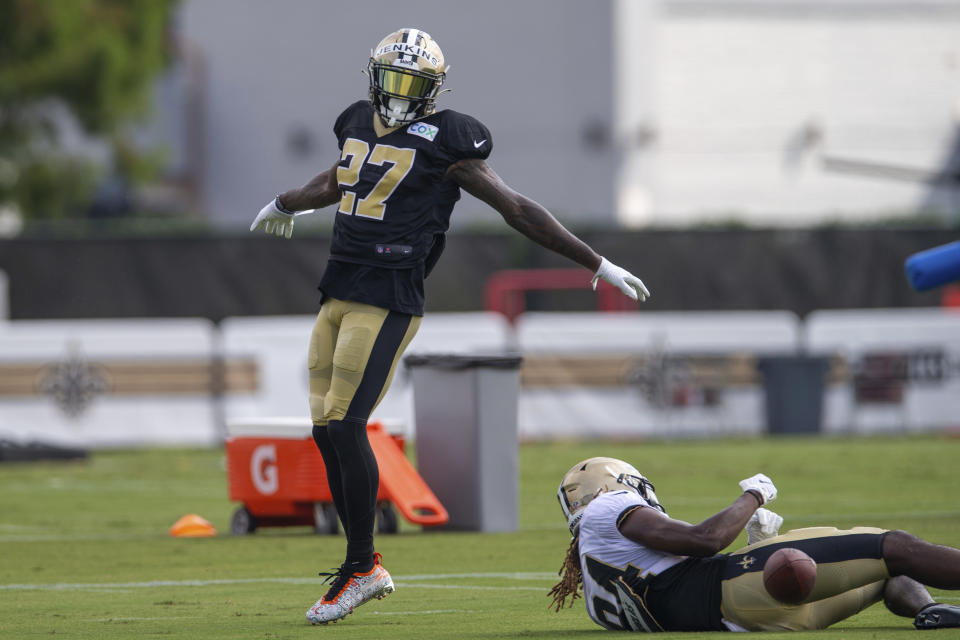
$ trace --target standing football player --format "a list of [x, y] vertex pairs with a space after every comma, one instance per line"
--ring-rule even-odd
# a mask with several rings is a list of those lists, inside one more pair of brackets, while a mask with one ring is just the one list
[[281, 193], [262, 209], [250, 227], [290, 238], [296, 213], [337, 204], [329, 261], [320, 282], [321, 308], [309, 344], [310, 404], [314, 438], [324, 460], [332, 497], [347, 537], [346, 561], [333, 573], [329, 590], [305, 615], [312, 624], [339, 620], [363, 603], [394, 591], [393, 583], [374, 548], [373, 538], [379, 471], [365, 431], [368, 418], [389, 386], [397, 361], [419, 328], [424, 307], [424, 280], [440, 257], [453, 208], [463, 189], [496, 209], [510, 226], [537, 243], [572, 260], [593, 272], [592, 286], [601, 278], [639, 302], [651, 295], [641, 280], [605, 259], [562, 226], [543, 206], [509, 188], [485, 162], [492, 149], [492, 133], [477, 119], [451, 110], [434, 110], [447, 67], [441, 48], [426, 32], [408, 27], [390, 34], [377, 45], [368, 63], [369, 97], [346, 108], [333, 125], [341, 153], [334, 165], [301, 187]]
[[[742, 493], [731, 505], [696, 525], [670, 518], [654, 492], [654, 486], [634, 466], [615, 458], [594, 457], [575, 464], [562, 479], [557, 495], [573, 538], [562, 566], [560, 582], [551, 591], [557, 611], [568, 601], [572, 606], [582, 583], [588, 616], [605, 629], [641, 631], [773, 631], [823, 629], [881, 600], [896, 615], [913, 618], [917, 629], [960, 627], [960, 606], [936, 603], [924, 585], [945, 589], [960, 589], [960, 550], [930, 543], [904, 531], [862, 527], [842, 531], [832, 527], [803, 528], [777, 535], [784, 518], [762, 507], [776, 499], [778, 491], [769, 477], [759, 473], [738, 483]], [[767, 593], [763, 577], [765, 561], [780, 548], [800, 549], [818, 564], [813, 589], [798, 605], [783, 604]], [[736, 539], [743, 528], [748, 532], [748, 546], [729, 554], [719, 553]]]

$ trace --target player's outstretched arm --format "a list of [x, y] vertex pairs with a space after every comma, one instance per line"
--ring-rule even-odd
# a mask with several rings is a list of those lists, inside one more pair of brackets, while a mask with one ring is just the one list
[[302, 187], [289, 190], [277, 196], [261, 209], [251, 226], [251, 232], [262, 227], [266, 233], [271, 233], [288, 238], [292, 235], [295, 215], [311, 212], [339, 201], [341, 196], [336, 175], [338, 161], [332, 168], [317, 175]]
[[317, 175], [302, 187], [286, 191], [279, 196], [282, 206], [291, 211], [302, 211], [310, 209], [317, 209], [325, 207], [340, 201], [341, 195], [337, 179], [337, 169], [339, 160], [331, 168]]
[[721, 551], [734, 541], [761, 503], [753, 492], [745, 492], [730, 506], [700, 523], [695, 525], [670, 518], [651, 508], [637, 508], [618, 525], [624, 536], [649, 548], [679, 555], [704, 557], [713, 555]]
[[509, 225], [535, 242], [578, 263], [594, 272], [593, 285], [601, 278], [611, 283], [632, 299], [642, 301], [651, 295], [641, 280], [623, 269], [603, 258], [585, 243], [570, 232], [541, 205], [507, 186], [499, 176], [482, 159], [462, 159], [449, 167], [446, 176], [468, 192], [497, 210]]

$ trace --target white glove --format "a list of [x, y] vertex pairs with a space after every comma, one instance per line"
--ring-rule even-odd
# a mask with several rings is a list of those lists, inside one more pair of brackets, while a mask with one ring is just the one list
[[762, 473], [760, 473], [739, 482], [739, 486], [744, 492], [753, 491], [759, 493], [762, 499], [760, 504], [766, 504], [776, 499], [777, 495], [777, 490], [770, 478]]
[[616, 287], [633, 300], [637, 300], [641, 302], [645, 301], [650, 295], [649, 291], [641, 280], [633, 275], [628, 271], [609, 262], [606, 258], [602, 258], [602, 261], [591, 282], [594, 290], [596, 290], [598, 280], [601, 278]]
[[779, 529], [784, 520], [783, 517], [772, 511], [760, 507], [749, 520], [745, 526], [748, 544], [753, 544], [775, 536], [779, 534]]
[[261, 209], [250, 228], [250, 232], [262, 227], [266, 233], [273, 233], [278, 236], [284, 236], [289, 239], [292, 236], [294, 224], [294, 213], [285, 211], [278, 206], [278, 196]]

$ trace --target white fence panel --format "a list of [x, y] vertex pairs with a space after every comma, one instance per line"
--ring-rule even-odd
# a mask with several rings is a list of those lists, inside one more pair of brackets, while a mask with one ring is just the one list
[[[757, 369], [758, 357], [797, 353], [799, 344], [809, 354], [831, 356], [823, 423], [825, 432], [873, 433], [960, 429], [960, 312], [938, 309], [822, 311], [811, 314], [803, 327], [795, 315], [785, 312], [653, 313], [527, 313], [512, 327], [497, 313], [428, 314], [406, 354], [494, 355], [518, 351], [523, 357], [518, 424], [520, 438], [585, 437], [671, 437], [760, 434], [766, 426], [763, 380]], [[314, 316], [227, 318], [219, 331], [205, 319], [15, 321], [0, 323], [0, 439], [92, 447], [218, 443], [226, 420], [289, 417], [309, 425], [307, 351]], [[409, 371], [401, 364], [392, 387], [372, 417], [384, 421], [392, 431], [414, 436], [413, 391]]]
[[224, 411], [227, 422], [239, 418], [258, 418], [270, 416], [302, 417], [305, 424], [310, 425], [307, 354], [312, 328], [316, 319], [315, 315], [236, 317], [224, 319], [221, 323], [221, 348], [225, 360], [248, 360], [253, 366], [252, 383], [249, 388], [231, 390], [224, 395]]
[[756, 369], [756, 356], [794, 353], [799, 343], [799, 320], [792, 312], [766, 312], [664, 313], [529, 313], [518, 318], [517, 341], [524, 357], [519, 425], [521, 438], [682, 436], [749, 434], [761, 433], [765, 427], [763, 388]]
[[73, 446], [110, 447], [150, 444], [211, 444], [219, 440], [215, 393], [218, 378], [214, 355], [214, 325], [206, 319], [153, 319], [145, 320], [14, 321], [0, 325], [0, 437], [19, 442], [40, 442]]
[[951, 429], [960, 428], [960, 311], [930, 307], [930, 309], [893, 309], [817, 311], [808, 316], [804, 329], [804, 342], [809, 352], [839, 355], [845, 365], [840, 375], [836, 375], [826, 391], [824, 414], [824, 430], [830, 432], [873, 433]]

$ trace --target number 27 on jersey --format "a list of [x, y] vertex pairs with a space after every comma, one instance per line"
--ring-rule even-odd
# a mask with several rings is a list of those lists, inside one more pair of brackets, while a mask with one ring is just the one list
[[[349, 137], [343, 145], [341, 160], [347, 162], [346, 166], [341, 165], [337, 167], [337, 179], [343, 193], [338, 211], [340, 213], [379, 220], [383, 219], [386, 211], [388, 199], [413, 167], [416, 154], [416, 149], [401, 148], [378, 144], [371, 150], [367, 142]], [[357, 192], [350, 188], [356, 186], [360, 180], [360, 173], [365, 164], [381, 166], [388, 162], [390, 166], [365, 198], [358, 198]]]

